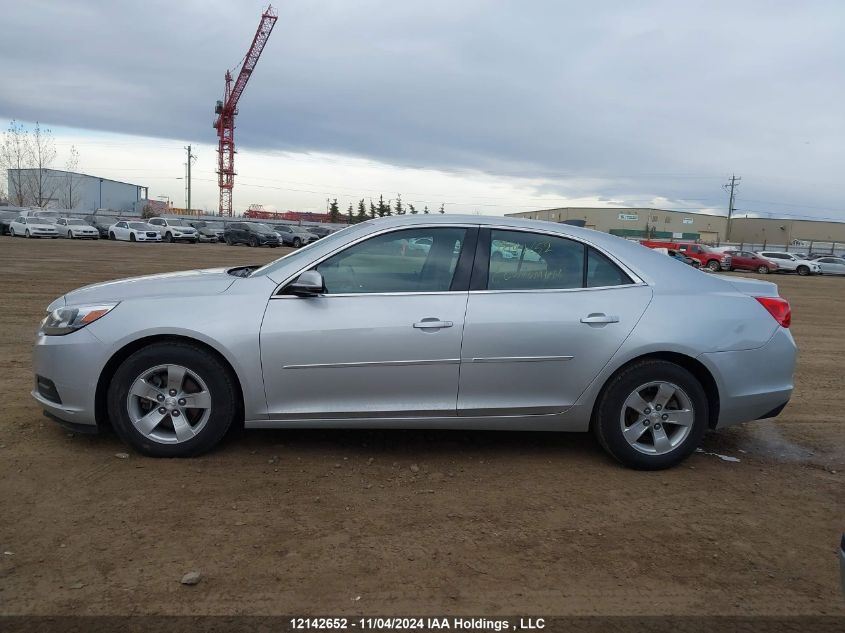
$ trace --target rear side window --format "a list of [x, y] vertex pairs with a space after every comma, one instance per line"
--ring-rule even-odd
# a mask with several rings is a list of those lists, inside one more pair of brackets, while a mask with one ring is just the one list
[[623, 285], [632, 283], [629, 277], [615, 264], [599, 252], [579, 242], [561, 237], [517, 231], [494, 230], [491, 233], [490, 253], [487, 290], [525, 290], [570, 289]]

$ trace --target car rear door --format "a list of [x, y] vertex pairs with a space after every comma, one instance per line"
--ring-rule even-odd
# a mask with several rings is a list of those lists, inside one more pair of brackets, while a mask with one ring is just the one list
[[[488, 416], [557, 413], [572, 405], [619, 348], [642, 315], [652, 296], [652, 290], [606, 255], [582, 243], [551, 233], [502, 228], [481, 230], [467, 307], [462, 347], [458, 416]], [[509, 252], [517, 254], [510, 258], [490, 257], [495, 252]]]
[[[409, 229], [391, 229], [363, 239], [309, 267], [322, 273], [326, 291], [319, 296], [301, 297], [286, 293], [284, 287], [269, 301], [260, 334], [261, 356], [270, 419], [282, 420], [316, 418], [324, 419], [454, 417], [456, 412], [462, 333], [477, 226], [437, 224]], [[406, 248], [410, 238], [432, 236], [434, 245], [427, 253], [413, 252]]]

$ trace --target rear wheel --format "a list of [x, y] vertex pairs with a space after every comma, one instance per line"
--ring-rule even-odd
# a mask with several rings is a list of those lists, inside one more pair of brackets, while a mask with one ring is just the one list
[[675, 465], [690, 455], [698, 445], [707, 427], [708, 403], [703, 387], [692, 374], [681, 366], [663, 360], [645, 360], [631, 365], [615, 376], [605, 388], [600, 398], [593, 423], [593, 431], [599, 442], [608, 453], [624, 465], [635, 469], [650, 470], [664, 469]]
[[220, 360], [207, 351], [188, 343], [155, 343], [134, 353], [122, 363], [114, 375], [108, 390], [108, 412], [116, 432], [125, 442], [143, 454], [156, 457], [184, 457], [196, 455], [210, 450], [221, 440], [231, 425], [237, 410], [238, 395], [233, 377]]
[[296, 237], [293, 240], [293, 247], [296, 248], [300, 248], [301, 246], [301, 242], [300, 238]]
[[810, 271], [808, 267], [804, 265], [800, 265], [797, 269], [797, 273], [802, 276], [806, 276], [809, 275]]
[[11, 227], [9, 228], [10, 236], [12, 237], [16, 237], [15, 231], [13, 227]]
[[769, 271], [768, 267], [762, 265], [757, 268], [757, 272], [760, 274], [767, 274]]
[[224, 241], [227, 246], [232, 246], [233, 244], [232, 239], [231, 241], [230, 237], [226, 236], [225, 238], [224, 236]]
[[719, 271], [721, 266], [720, 265], [719, 261], [715, 260], [710, 260], [707, 264], [707, 268], [714, 272], [718, 272]]

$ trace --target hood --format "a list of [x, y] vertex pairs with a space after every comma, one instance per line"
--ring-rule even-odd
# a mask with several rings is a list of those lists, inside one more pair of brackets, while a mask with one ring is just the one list
[[207, 227], [202, 227], [196, 230], [201, 234], [209, 236], [216, 236], [225, 232], [221, 229], [215, 229]]
[[56, 226], [54, 224], [47, 222], [27, 222], [26, 225], [27, 227], [43, 229], [45, 228], [50, 229], [56, 229]]
[[227, 268], [184, 271], [130, 278], [89, 285], [67, 293], [64, 297], [66, 305], [77, 305], [95, 302], [119, 301], [143, 297], [180, 296], [202, 296], [222, 293], [232, 285], [236, 278], [226, 273]]

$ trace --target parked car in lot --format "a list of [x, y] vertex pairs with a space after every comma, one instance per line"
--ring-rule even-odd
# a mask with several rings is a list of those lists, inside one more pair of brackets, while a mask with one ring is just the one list
[[312, 233], [297, 225], [276, 224], [271, 228], [278, 233], [283, 245], [290, 246], [298, 248], [318, 239], [320, 239]]
[[156, 228], [144, 222], [138, 221], [129, 221], [121, 220], [109, 227], [109, 239], [121, 241], [140, 242], [161, 242], [161, 237]]
[[20, 216], [19, 212], [15, 210], [0, 210], [0, 235], [4, 235], [9, 234], [9, 229], [11, 222]]
[[262, 223], [248, 222], [232, 222], [227, 224], [224, 233], [224, 241], [229, 245], [245, 244], [249, 246], [257, 247], [266, 245], [274, 248], [280, 245], [281, 241], [277, 233], [267, 225]]
[[699, 244], [657, 240], [642, 240], [640, 243], [650, 248], [661, 247], [674, 250], [692, 259], [696, 260], [701, 268], [707, 268], [714, 272], [721, 270], [730, 270], [731, 266], [731, 256], [725, 253]]
[[59, 234], [55, 226], [49, 219], [45, 219], [34, 216], [19, 216], [10, 222], [10, 234], [14, 237], [39, 238], [58, 238]]
[[310, 225], [304, 228], [310, 233], [314, 235], [318, 239], [325, 237], [331, 234], [337, 230], [326, 226], [312, 226]]
[[845, 259], [836, 257], [822, 257], [814, 261], [818, 264], [822, 274], [839, 275], [845, 275]]
[[728, 250], [724, 252], [731, 256], [731, 265], [730, 270], [747, 270], [754, 271], [760, 274], [764, 274], [777, 272], [778, 268], [778, 264], [759, 255], [750, 251]]
[[199, 241], [212, 243], [217, 242], [222, 242], [224, 238], [225, 226], [224, 221], [212, 220], [191, 220], [187, 223], [197, 230]]
[[99, 239], [99, 233], [97, 229], [88, 224], [84, 220], [77, 218], [58, 218], [55, 223], [57, 231], [64, 237], [70, 239]]
[[784, 272], [791, 271], [803, 276], [815, 274], [819, 274], [822, 270], [817, 263], [812, 261], [801, 258], [794, 253], [774, 251], [764, 251], [756, 253], [767, 259], [774, 261], [778, 264], [778, 268], [779, 272]]
[[[76, 429], [93, 431], [108, 419], [122, 439], [140, 453], [156, 456], [191, 456], [212, 449], [236, 422], [249, 428], [368, 427], [592, 431], [609, 454], [629, 467], [651, 469], [670, 467], [692, 454], [706, 430], [778, 415], [791, 397], [796, 350], [790, 331], [790, 308], [773, 283], [754, 279], [705, 275], [625, 240], [584, 228], [515, 218], [448, 215], [389, 217], [357, 224], [266, 265], [181, 272], [92, 285], [68, 293], [49, 304], [34, 347], [35, 399], [52, 416]], [[430, 237], [432, 245], [425, 255], [403, 253], [399, 244]], [[519, 256], [494, 261], [493, 245]], [[678, 319], [678, 305], [696, 305]]]
[[199, 235], [196, 228], [190, 225], [188, 221], [176, 218], [155, 217], [148, 220], [148, 224], [154, 227], [159, 233], [164, 241], [171, 243], [182, 241], [188, 242], [196, 244], [199, 240]]
[[109, 228], [117, 221], [114, 217], [91, 215], [84, 216], [84, 221], [95, 228], [98, 231], [100, 238], [107, 239], [109, 238]]

